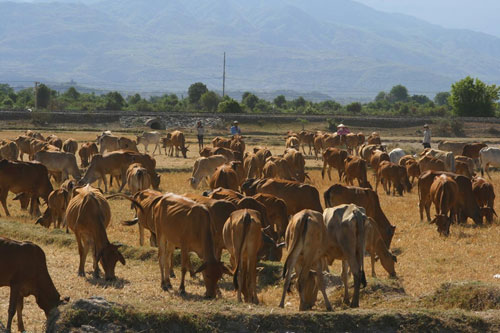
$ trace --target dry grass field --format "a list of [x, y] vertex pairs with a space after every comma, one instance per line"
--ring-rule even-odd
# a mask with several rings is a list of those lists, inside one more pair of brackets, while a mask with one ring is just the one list
[[[8, 203], [12, 217], [6, 218], [0, 207], [0, 235], [22, 240], [28, 239], [40, 244], [46, 253], [49, 271], [59, 292], [73, 300], [98, 295], [116, 303], [130, 305], [139, 311], [158, 313], [177, 312], [187, 314], [204, 314], [227, 313], [251, 315], [286, 314], [298, 313], [298, 293], [288, 295], [285, 310], [278, 307], [283, 283], [278, 278], [281, 272], [279, 263], [263, 263], [265, 267], [258, 292], [261, 302], [259, 306], [237, 303], [230, 276], [220, 283], [222, 295], [217, 300], [203, 300], [204, 286], [201, 279], [188, 277], [186, 286], [187, 296], [181, 297], [176, 290], [179, 280], [173, 278], [174, 292], [163, 292], [160, 287], [160, 275], [155, 249], [149, 247], [139, 248], [137, 227], [125, 227], [119, 222], [133, 218], [133, 214], [128, 201], [117, 199], [110, 200], [112, 211], [112, 221], [108, 231], [110, 241], [125, 244], [126, 266], [118, 264], [116, 269], [117, 281], [108, 284], [102, 279], [95, 280], [91, 276], [91, 258], [87, 258], [87, 278], [77, 277], [78, 253], [73, 235], [59, 230], [49, 230], [33, 225], [33, 219], [19, 209], [19, 204], [9, 195]], [[466, 225], [452, 225], [449, 238], [439, 237], [435, 226], [419, 220], [418, 207], [418, 195], [416, 189], [402, 197], [388, 196], [379, 189], [379, 195], [382, 207], [391, 223], [397, 227], [391, 248], [398, 258], [396, 268], [398, 280], [390, 280], [380, 264], [376, 264], [378, 279], [371, 279], [369, 257], [364, 259], [369, 285], [360, 298], [360, 308], [384, 312], [393, 310], [402, 311], [410, 309], [441, 309], [440, 304], [425, 303], [426, 297], [432, 294], [444, 283], [478, 281], [499, 287], [500, 279], [495, 279], [494, 274], [500, 274], [500, 223], [496, 219], [492, 225], [476, 227], [470, 223]], [[180, 193], [195, 192], [200, 193], [207, 188], [203, 187], [195, 191], [189, 185], [190, 170], [197, 155], [192, 135], [187, 138], [192, 147], [188, 159], [167, 157], [163, 154], [155, 156], [162, 177], [161, 186], [162, 191]], [[31, 297], [25, 300], [24, 318], [26, 327], [31, 332], [42, 332], [46, 317]], [[332, 172], [332, 181], [322, 179], [319, 168], [323, 163], [308, 157], [306, 164], [312, 183], [322, 194], [329, 186], [338, 181], [336, 171]], [[260, 145], [269, 146], [274, 154], [282, 154], [284, 147], [283, 136], [274, 134], [247, 137], [247, 149]], [[338, 277], [340, 273], [340, 263], [336, 261], [331, 269], [334, 277], [330, 279], [328, 292], [336, 310], [355, 314], [362, 310], [347, 310], [341, 303], [341, 295]], [[64, 132], [57, 133], [63, 139], [72, 137], [81, 142], [95, 140], [96, 132]], [[0, 322], [6, 324], [9, 288], [0, 288]], [[0, 131], [0, 138], [15, 138], [21, 131]], [[417, 147], [419, 138], [407, 138], [400, 146]], [[492, 172], [495, 189], [500, 188], [500, 173]], [[395, 145], [402, 140], [398, 137], [388, 137], [386, 132], [385, 141]], [[499, 303], [487, 316], [500, 317]], [[314, 310], [324, 312], [323, 302], [318, 301]], [[495, 209], [500, 213], [500, 201], [496, 200]], [[134, 136], [128, 132], [123, 134], [129, 137]]]

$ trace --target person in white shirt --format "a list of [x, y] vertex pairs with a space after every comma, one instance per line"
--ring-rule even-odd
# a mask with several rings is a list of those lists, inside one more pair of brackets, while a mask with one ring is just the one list
[[196, 128], [197, 132], [197, 135], [199, 147], [200, 152], [203, 148], [203, 143], [204, 129], [203, 125], [201, 121], [198, 121], [197, 124]]
[[424, 148], [431, 148], [431, 132], [428, 125], [426, 123], [424, 126], [424, 133], [423, 131], [424, 137], [422, 143]]

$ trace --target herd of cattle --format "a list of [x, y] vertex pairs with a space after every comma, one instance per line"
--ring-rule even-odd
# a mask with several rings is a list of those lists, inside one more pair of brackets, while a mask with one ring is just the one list
[[[106, 230], [111, 220], [110, 198], [119, 197], [130, 201], [136, 217], [123, 225], [139, 224], [139, 244], [144, 245], [144, 228], [150, 232], [150, 245], [158, 247], [162, 290], [171, 290], [172, 259], [175, 248], [181, 251], [181, 269], [180, 294], [185, 293], [185, 276], [188, 270], [192, 276], [202, 272], [207, 298], [217, 297], [219, 281], [224, 273], [232, 275], [239, 301], [258, 303], [256, 283], [258, 259], [281, 261], [283, 246], [286, 250], [283, 272], [284, 284], [280, 307], [284, 306], [285, 296], [294, 277], [300, 297], [299, 310], [308, 310], [315, 304], [318, 291], [322, 293], [327, 310], [331, 309], [322, 275], [335, 259], [342, 261], [342, 278], [344, 285], [344, 302], [354, 307], [359, 306], [359, 288], [366, 285], [363, 260], [365, 253], [371, 256], [371, 272], [374, 277], [376, 258], [391, 277], [395, 277], [395, 256], [389, 251], [395, 229], [382, 210], [377, 191], [380, 182], [388, 195], [409, 192], [417, 179], [421, 220], [425, 208], [427, 220], [437, 225], [439, 234], [448, 235], [451, 223], [464, 223], [469, 217], [478, 225], [493, 219], [495, 194], [492, 184], [484, 178], [475, 176], [475, 169], [500, 164], [500, 149], [487, 147], [483, 144], [441, 142], [437, 149], [425, 149], [418, 155], [408, 155], [399, 147], [387, 153], [378, 133], [372, 133], [366, 140], [363, 134], [342, 135], [308, 132], [288, 133], [284, 155], [277, 156], [264, 146], [247, 152], [243, 136], [215, 137], [212, 147], [203, 148], [194, 165], [190, 184], [195, 190], [204, 180], [211, 189], [200, 194], [159, 193], [160, 177], [156, 171], [156, 160], [147, 153], [149, 144], [155, 144], [154, 154], [161, 143], [171, 156], [174, 149], [185, 157], [188, 150], [183, 133], [175, 131], [162, 138], [158, 132], [144, 133], [135, 140], [114, 136], [109, 130], [98, 136], [96, 141], [80, 145], [73, 139], [63, 141], [54, 135], [45, 138], [39, 133], [29, 131], [12, 141], [4, 139], [0, 147], [0, 197], [5, 213], [9, 215], [6, 200], [10, 190], [24, 209], [29, 209], [37, 224], [47, 227], [64, 227], [75, 234], [80, 260], [78, 275], [85, 276], [85, 263], [88, 252], [92, 251], [94, 276], [99, 277], [101, 264], [106, 280], [114, 279], [116, 262], [126, 264], [118, 246], [109, 241]], [[49, 276], [43, 251], [32, 243], [0, 238], [0, 286], [11, 286], [7, 327], [10, 331], [13, 317], [17, 311], [19, 330], [24, 331], [22, 319], [23, 298], [31, 294], [47, 315], [63, 301]], [[337, 168], [339, 181], [323, 193], [325, 210], [322, 206], [318, 189], [310, 183], [305, 167], [305, 146], [309, 146], [309, 155], [323, 156], [322, 178]], [[106, 197], [102, 194], [108, 192], [107, 175], [111, 186], [114, 178], [121, 192], [127, 183], [131, 195], [119, 193]], [[194, 271], [188, 253], [196, 252], [203, 264]], [[354, 276], [354, 293], [350, 301], [347, 284], [349, 272]], [[223, 249], [230, 253], [230, 269], [220, 261]], [[375, 191], [367, 174], [368, 166], [374, 171]], [[96, 181], [104, 182], [104, 190], [90, 186]], [[40, 197], [48, 207], [42, 214], [39, 208]], [[431, 220], [430, 207], [434, 203], [436, 216]], [[77, 164], [76, 153], [80, 156], [83, 177]], [[146, 153], [139, 153], [137, 144], [143, 144]], [[54, 190], [51, 179], [61, 186]], [[21, 161], [26, 153], [30, 162]], [[352, 186], [356, 178], [359, 186]]]

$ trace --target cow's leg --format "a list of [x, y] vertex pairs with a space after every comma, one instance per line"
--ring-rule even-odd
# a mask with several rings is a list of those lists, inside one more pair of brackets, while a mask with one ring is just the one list
[[187, 248], [185, 247], [181, 247], [181, 281], [179, 289], [181, 295], [182, 295], [186, 294], [185, 289], [185, 276], [187, 271], [187, 267], [189, 264], [189, 253]]
[[17, 321], [18, 329], [20, 332], [24, 332], [25, 330], [23, 321], [22, 316], [23, 307], [24, 303], [24, 297], [21, 295], [19, 295], [17, 303]]
[[159, 153], [160, 151], [159, 145], [157, 142], [155, 145], [155, 148], [152, 154], [153, 154], [153, 156], [156, 151], [158, 148]]
[[140, 246], [143, 246], [144, 244], [144, 225], [143, 227], [142, 223], [138, 223], [139, 233], [139, 240]]
[[491, 180], [491, 177], [489, 173], [489, 164], [488, 162], [485, 166], [485, 170], [489, 179]]
[[10, 213], [7, 207], [6, 201], [8, 193], [8, 190], [7, 190], [3, 188], [0, 191], [0, 200], [4, 209], [6, 216], [10, 216]]
[[318, 287], [322, 294], [324, 299], [326, 309], [331, 312], [332, 308], [332, 307], [327, 295], [326, 291], [326, 287], [324, 282], [323, 267], [322, 260], [319, 260], [317, 265], [316, 274], [316, 280]]
[[8, 311], [8, 315], [7, 328], [6, 326], [7, 332], [11, 332], [12, 321], [17, 309], [17, 304], [19, 297], [19, 287], [16, 285], [11, 285], [10, 290], [9, 304]]
[[323, 167], [321, 174], [322, 175], [322, 179], [324, 179], [324, 174], [326, 170], [327, 164], [326, 160], [324, 160]]
[[75, 232], [79, 252], [80, 260], [78, 274], [80, 276], [85, 277], [85, 270], [84, 272], [85, 267], [85, 263], [88, 251], [88, 246], [85, 246], [88, 244], [83, 244], [83, 241]]
[[121, 185], [118, 192], [121, 192], [126, 184], [127, 182], [126, 170], [124, 169], [122, 169], [121, 176], [122, 180], [122, 184]]
[[41, 214], [39, 207], [39, 205], [38, 196], [34, 195], [31, 198], [30, 212], [32, 217], [40, 216]]
[[342, 260], [342, 269], [341, 276], [344, 286], [344, 298], [343, 302], [346, 304], [349, 304], [348, 282], [348, 264], [346, 260]]
[[371, 268], [372, 272], [372, 277], [376, 277], [375, 266], [376, 259], [375, 256], [375, 249], [370, 249]]

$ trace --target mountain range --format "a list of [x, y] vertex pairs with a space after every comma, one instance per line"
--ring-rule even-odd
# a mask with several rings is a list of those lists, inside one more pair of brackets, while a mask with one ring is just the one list
[[0, 82], [40, 81], [45, 82], [63, 82], [73, 80], [83, 85], [126, 91], [160, 92], [165, 91], [185, 91], [191, 83], [201, 81], [214, 90], [222, 87], [223, 53], [226, 52], [226, 89], [255, 91], [292, 90], [303, 92], [317, 91], [334, 97], [341, 96], [361, 97], [372, 96], [397, 84], [404, 84], [413, 93], [432, 95], [439, 91], [449, 90], [451, 83], [468, 75], [493, 83], [500, 81], [500, 39], [491, 35], [465, 30], [446, 29], [409, 16], [381, 12], [351, 0], [86, 0], [75, 1], [68, 0], [56, 2], [24, 2], [0, 1]]

